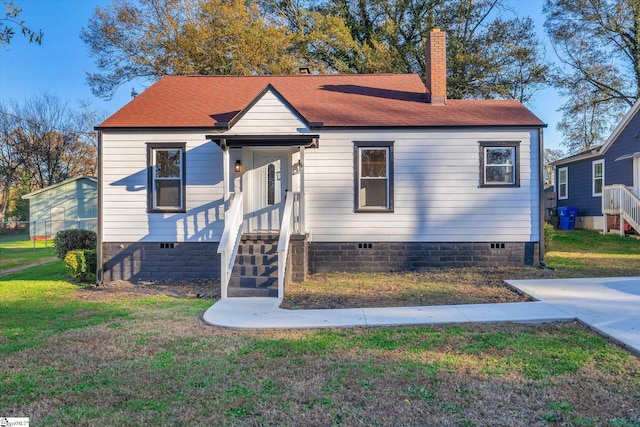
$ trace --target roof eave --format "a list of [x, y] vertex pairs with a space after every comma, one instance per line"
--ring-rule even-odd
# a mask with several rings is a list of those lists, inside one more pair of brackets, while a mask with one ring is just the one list
[[575, 155], [558, 160], [549, 164], [551, 166], [560, 166], [566, 164], [573, 163], [573, 162], [586, 160], [588, 159], [602, 156], [604, 154], [602, 151], [602, 147], [599, 149], [594, 149], [584, 153], [577, 155]]
[[92, 176], [81, 174], [52, 185], [46, 187], [24, 195], [23, 194], [22, 199], [28, 200], [34, 197], [39, 194], [56, 188], [69, 183], [82, 179], [86, 179], [91, 181], [97, 184], [98, 182], [97, 178]]
[[200, 131], [220, 131], [220, 128], [216, 128], [215, 124], [208, 126], [190, 126], [186, 125], [180, 126], [100, 126], [94, 127], [95, 130], [100, 131], [110, 130], [113, 131], [129, 131], [133, 130], [156, 131], [170, 130], [171, 131], [192, 131], [196, 130]]
[[346, 128], [353, 129], [378, 129], [382, 128], [397, 129], [427, 129], [431, 128], [446, 129], [477, 128], [528, 128], [546, 128], [548, 124], [463, 124], [447, 124], [443, 125], [435, 124], [411, 124], [407, 125], [403, 124], [379, 124], [357, 125], [337, 125], [325, 124], [321, 127], [328, 130], [335, 129], [342, 129]]
[[602, 146], [600, 151], [603, 155], [617, 139], [627, 126], [636, 114], [640, 108], [640, 99], [638, 99], [625, 115], [609, 137]]

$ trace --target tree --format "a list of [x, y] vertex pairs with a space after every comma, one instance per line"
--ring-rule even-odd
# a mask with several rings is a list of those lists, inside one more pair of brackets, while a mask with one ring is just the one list
[[0, 18], [0, 46], [5, 46], [9, 45], [15, 33], [14, 27], [18, 28], [22, 35], [28, 38], [30, 43], [37, 43], [39, 46], [42, 42], [43, 34], [42, 30], [35, 31], [27, 27], [25, 21], [20, 19], [20, 15], [22, 11], [21, 7], [16, 6], [13, 0], [9, 2], [3, 0], [2, 3], [5, 8], [5, 14], [4, 18]]
[[18, 125], [17, 117], [6, 113], [7, 107], [0, 102], [0, 109], [3, 113], [0, 116], [0, 183], [2, 189], [0, 195], [0, 220], [6, 220], [5, 215], [11, 199], [10, 193], [15, 183], [17, 182], [22, 170], [23, 164], [23, 160], [16, 136]]
[[81, 36], [95, 58], [100, 72], [87, 75], [93, 93], [109, 99], [119, 86], [137, 78], [153, 81], [166, 74], [286, 74], [296, 72], [299, 66], [306, 66], [319, 73], [369, 73], [384, 72], [424, 74], [425, 39], [432, 27], [444, 28], [448, 34], [449, 96], [455, 98], [515, 98], [525, 102], [547, 82], [548, 67], [542, 55], [542, 46], [535, 36], [531, 20], [521, 19], [503, 20], [496, 17], [506, 0], [261, 0], [257, 3], [239, 0], [148, 0], [115, 0], [111, 7], [97, 9]]
[[21, 103], [14, 101], [7, 105], [0, 104], [0, 182], [2, 186], [0, 197], [0, 216], [4, 217], [11, 203], [27, 192], [44, 188], [79, 174], [93, 175], [96, 171], [97, 142], [91, 128], [101, 116], [84, 103], [80, 111], [72, 109], [67, 103], [52, 95], [44, 94], [27, 99]]
[[564, 132], [564, 143], [573, 153], [602, 143], [611, 127], [611, 120], [615, 120], [623, 110], [634, 104], [640, 93], [640, 0], [601, 0], [595, 1], [577, 0], [546, 0], [544, 11], [546, 15], [545, 27], [557, 54], [564, 66], [558, 73], [555, 83], [569, 98], [562, 110], [564, 119], [559, 128]]
[[96, 152], [95, 147], [84, 140], [83, 130], [76, 129], [78, 121], [76, 112], [72, 110], [66, 102], [55, 96], [46, 93], [28, 99], [21, 104], [15, 104], [13, 109], [15, 116], [20, 117], [20, 126], [15, 133], [21, 152], [25, 169], [29, 171], [35, 188], [40, 189], [54, 184], [79, 174], [90, 174], [95, 170]]
[[553, 186], [554, 184], [554, 167], [550, 164], [565, 157], [564, 152], [560, 150], [555, 150], [548, 148], [544, 148], [544, 157], [543, 161], [544, 169], [544, 187]]
[[424, 74], [425, 41], [431, 29], [439, 27], [447, 31], [448, 96], [452, 98], [514, 98], [526, 103], [538, 89], [546, 85], [549, 67], [543, 56], [543, 49], [533, 30], [533, 23], [529, 18], [505, 20], [496, 18], [496, 12], [503, 6], [504, 0], [338, 0], [330, 2], [316, 1], [303, 5], [290, 0], [265, 1], [264, 7], [271, 13], [278, 14], [296, 37], [298, 55], [304, 58], [320, 72], [331, 71], [358, 73], [387, 72]]
[[556, 128], [563, 134], [562, 144], [573, 154], [589, 150], [603, 143], [617, 122], [621, 119], [620, 110], [617, 103], [612, 104], [606, 94], [590, 85], [582, 79], [573, 82], [565, 81], [560, 90], [568, 99], [560, 109], [562, 117]]
[[112, 6], [104, 8], [96, 8], [88, 26], [81, 31], [81, 38], [88, 45], [100, 72], [87, 74], [87, 79], [93, 94], [109, 99], [121, 85], [138, 78], [154, 81], [166, 74], [279, 74], [293, 72], [297, 67], [296, 58], [290, 55], [291, 41], [287, 29], [267, 20], [254, 2], [246, 2], [242, 0], [141, 0], [135, 3], [130, 0], [115, 0]]
[[[497, 19], [490, 23], [486, 31], [481, 35], [480, 40], [483, 47], [479, 54], [489, 57], [490, 61], [486, 71], [486, 75], [482, 77], [483, 84], [479, 87], [477, 92], [469, 94], [476, 97], [489, 98], [493, 97], [517, 99], [521, 102], [526, 103], [531, 100], [536, 91], [547, 85], [550, 67], [544, 58], [544, 49], [535, 34], [533, 21], [528, 17], [509, 20]], [[463, 89], [466, 83], [462, 85]]]

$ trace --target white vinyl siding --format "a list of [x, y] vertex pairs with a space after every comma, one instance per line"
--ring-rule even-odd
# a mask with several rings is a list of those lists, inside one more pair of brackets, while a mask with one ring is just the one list
[[592, 196], [595, 197], [602, 196], [602, 194], [604, 183], [604, 176], [605, 172], [604, 167], [604, 159], [592, 161]]
[[564, 200], [568, 199], [568, 167], [558, 168], [558, 200]]
[[236, 135], [243, 134], [293, 134], [298, 133], [301, 128], [306, 128], [305, 124], [296, 116], [294, 112], [279, 100], [276, 94], [271, 91], [267, 91], [244, 115], [227, 133]]
[[[146, 132], [130, 133], [111, 131], [104, 131], [103, 136], [102, 167], [103, 172], [102, 193], [103, 214], [101, 219], [103, 226], [103, 242], [132, 242], [139, 241], [162, 242], [200, 241], [219, 241], [222, 233], [224, 216], [222, 172], [222, 156], [220, 148], [214, 143], [205, 139], [206, 132]], [[186, 189], [186, 213], [147, 213], [147, 143], [172, 143], [177, 141], [186, 142], [185, 162], [187, 166]]]
[[[505, 241], [522, 242], [537, 241], [539, 224], [537, 130], [463, 130], [433, 131], [391, 129], [379, 131], [320, 131], [320, 148], [306, 150], [304, 175], [307, 207], [307, 227], [313, 241], [366, 242], [384, 241], [479, 242]], [[394, 213], [386, 215], [381, 219], [380, 214], [354, 212], [353, 158], [354, 152], [351, 141], [394, 140], [393, 178], [394, 194]], [[482, 140], [520, 141], [520, 187], [478, 187], [479, 156], [477, 143]]]
[[[437, 130], [405, 129], [343, 130], [313, 130], [320, 135], [319, 148], [306, 148], [302, 173], [306, 197], [306, 226], [310, 241], [327, 242], [420, 242], [537, 242], [539, 237], [538, 156], [538, 129], [476, 129]], [[128, 242], [219, 241], [224, 225], [222, 150], [204, 137], [213, 131], [170, 131], [144, 132], [104, 131], [103, 136], [102, 170], [103, 218], [103, 242]], [[177, 142], [186, 142], [186, 213], [146, 213], [147, 199], [146, 143]], [[393, 162], [389, 164], [393, 185], [393, 213], [354, 212], [354, 141], [393, 141]], [[477, 145], [481, 141], [520, 141], [520, 187], [478, 187], [480, 163]], [[303, 122], [268, 91], [226, 134], [288, 134], [306, 132]]]

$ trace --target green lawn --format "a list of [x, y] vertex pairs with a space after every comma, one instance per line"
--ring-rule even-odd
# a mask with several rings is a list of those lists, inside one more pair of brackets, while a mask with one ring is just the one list
[[6, 269], [23, 265], [38, 261], [44, 258], [55, 256], [52, 241], [32, 241], [28, 240], [28, 236], [20, 235], [10, 235], [8, 236], [0, 236], [0, 271]]
[[563, 278], [578, 277], [640, 276], [640, 239], [615, 235], [602, 236], [598, 232], [582, 230], [574, 231], [556, 231], [552, 240], [551, 249], [546, 256], [547, 265], [556, 269], [558, 276]]
[[0, 278], [0, 415], [5, 416], [28, 416], [33, 426], [64, 426], [158, 425], [163, 426], [224, 425], [343, 425], [562, 426], [640, 426], [640, 360], [578, 324], [522, 325], [513, 324], [463, 325], [405, 328], [266, 331], [227, 330], [204, 325], [199, 317], [212, 300], [147, 297], [97, 300], [93, 291], [67, 283], [61, 260]]

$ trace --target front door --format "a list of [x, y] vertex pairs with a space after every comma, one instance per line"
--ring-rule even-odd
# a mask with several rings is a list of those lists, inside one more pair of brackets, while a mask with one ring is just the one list
[[250, 231], [279, 231], [288, 179], [286, 166], [288, 157], [288, 151], [272, 151], [254, 150], [253, 155], [253, 167], [251, 181], [251, 198], [247, 217]]

